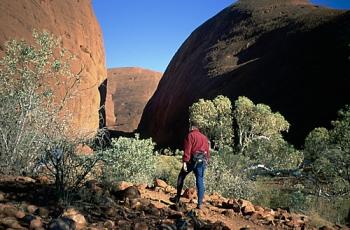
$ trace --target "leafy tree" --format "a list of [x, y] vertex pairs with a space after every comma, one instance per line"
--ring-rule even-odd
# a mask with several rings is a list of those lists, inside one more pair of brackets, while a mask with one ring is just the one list
[[234, 117], [236, 121], [238, 130], [237, 131], [238, 144], [238, 148], [241, 153], [244, 153], [245, 149], [254, 141], [261, 139], [270, 140], [276, 136], [280, 135], [281, 131], [288, 131], [289, 127], [289, 124], [279, 112], [273, 113], [268, 105], [260, 104], [255, 105], [249, 98], [242, 96], [235, 101]]
[[253, 140], [247, 148], [245, 152], [247, 157], [249, 157], [254, 164], [262, 164], [267, 167], [274, 170], [289, 169], [293, 169], [297, 168], [302, 162], [304, 158], [303, 153], [297, 150], [291, 145], [287, 142], [280, 135], [276, 135], [268, 140], [266, 139], [259, 139]]
[[217, 149], [222, 149], [226, 146], [231, 146], [233, 141], [232, 112], [232, 107], [230, 99], [224, 96], [220, 95], [212, 100], [206, 100], [200, 99], [199, 102], [193, 104], [190, 108], [190, 121], [196, 121], [196, 122], [204, 133], [212, 140], [214, 141], [215, 147]]
[[122, 181], [127, 181], [135, 183], [152, 183], [154, 176], [156, 173], [156, 156], [154, 152], [154, 148], [155, 144], [153, 143], [151, 138], [149, 139], [139, 139], [139, 135], [136, 133], [135, 138], [131, 138], [121, 137], [114, 139], [112, 139], [111, 148], [99, 152], [100, 157], [104, 162], [103, 173], [105, 182]]
[[332, 122], [333, 129], [329, 130], [322, 128], [317, 128], [310, 132], [305, 142], [305, 153], [312, 161], [311, 165], [312, 173], [312, 179], [316, 185], [315, 189], [317, 194], [324, 194], [330, 196], [337, 196], [347, 194], [350, 192], [350, 107], [348, 106], [338, 112], [338, 119]]
[[321, 152], [327, 149], [330, 143], [330, 135], [329, 131], [325, 128], [315, 128], [314, 130], [309, 133], [305, 140], [305, 149], [304, 154], [305, 152], [305, 158], [312, 161], [316, 160]]
[[[0, 59], [0, 173], [22, 174], [20, 173], [32, 174], [36, 161], [45, 148], [45, 143], [54, 133], [63, 135], [67, 130], [72, 113], [64, 111], [66, 103], [74, 96], [76, 86], [79, 82], [80, 78], [80, 73], [74, 75], [71, 71], [70, 64], [74, 57], [66, 50], [60, 47], [60, 40], [56, 38], [48, 32], [40, 32], [33, 31], [34, 43], [31, 45], [24, 41], [11, 40], [6, 43], [4, 56]], [[59, 91], [63, 94], [54, 93]]]

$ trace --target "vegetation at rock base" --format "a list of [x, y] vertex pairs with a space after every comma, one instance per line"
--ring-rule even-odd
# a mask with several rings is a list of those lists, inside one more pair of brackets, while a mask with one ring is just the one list
[[81, 82], [80, 72], [72, 74], [71, 67], [74, 57], [69, 51], [61, 47], [60, 40], [47, 31], [40, 32], [33, 31], [34, 44], [23, 41], [12, 40], [7, 42], [5, 46], [5, 53], [0, 62], [0, 174], [35, 176], [39, 174], [45, 174], [55, 181], [57, 197], [65, 199], [71, 191], [81, 186], [84, 180], [98, 160], [95, 156], [79, 156], [76, 151], [79, 144], [93, 141], [90, 135], [84, 136], [78, 132], [74, 134], [68, 129], [72, 123], [73, 114], [67, 109], [67, 105], [78, 94], [76, 86]]
[[112, 140], [110, 149], [101, 150], [98, 154], [104, 162], [103, 173], [104, 180], [108, 183], [112, 181], [128, 181], [134, 183], [152, 183], [155, 175], [156, 157], [154, 150], [155, 145], [152, 141], [152, 139], [140, 139], [137, 133], [134, 138], [130, 138], [120, 137]]
[[221, 149], [225, 146], [230, 146], [232, 143], [232, 139], [234, 135], [232, 127], [232, 108], [231, 101], [226, 97], [219, 95], [213, 100], [205, 100], [201, 99], [190, 107], [190, 121], [195, 121], [200, 126], [202, 131], [214, 142], [214, 149]]
[[[348, 106], [339, 111], [339, 119], [332, 122], [333, 129], [317, 128], [310, 133], [305, 141], [305, 148], [301, 150], [296, 149], [283, 139], [282, 132], [288, 131], [290, 125], [281, 114], [273, 112], [268, 105], [260, 104], [255, 104], [249, 99], [245, 97], [239, 97], [235, 102], [234, 110], [228, 105], [225, 112], [226, 124], [223, 130], [231, 129], [230, 133], [235, 133], [235, 135], [230, 135], [231, 141], [221, 142], [222, 144], [215, 155], [212, 164], [208, 166], [207, 172], [211, 178], [206, 181], [208, 191], [236, 197], [248, 197], [265, 206], [278, 207], [288, 207], [292, 210], [307, 213], [314, 213], [320, 206], [321, 201], [327, 208], [339, 210], [326, 212], [322, 210], [316, 213], [331, 221], [342, 223], [346, 221], [348, 210], [344, 205], [349, 202], [349, 193], [350, 189], [349, 178], [350, 111]], [[218, 122], [215, 108], [213, 101], [219, 101], [224, 104], [231, 105], [228, 98], [219, 96], [213, 100], [200, 100], [190, 107], [190, 120], [196, 120], [199, 126], [204, 125], [204, 131], [214, 143], [219, 139], [214, 134], [220, 133], [217, 129], [222, 126]], [[284, 175], [287, 181], [294, 181], [281, 186], [274, 186], [270, 189], [259, 189], [267, 184], [273, 184], [279, 175]]]

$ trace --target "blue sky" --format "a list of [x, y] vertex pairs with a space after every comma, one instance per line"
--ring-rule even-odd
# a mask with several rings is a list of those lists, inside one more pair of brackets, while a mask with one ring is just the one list
[[[106, 54], [107, 68], [136, 66], [158, 71], [164, 72], [171, 59], [177, 50], [193, 30], [225, 8], [234, 2], [234, 0], [93, 0], [94, 11], [103, 31], [104, 43]], [[313, 4], [323, 5], [336, 8], [350, 9], [350, 0], [312, 0]]]

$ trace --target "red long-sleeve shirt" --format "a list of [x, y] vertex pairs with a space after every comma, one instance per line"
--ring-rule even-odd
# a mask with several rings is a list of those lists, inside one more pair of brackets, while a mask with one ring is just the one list
[[191, 158], [191, 155], [198, 151], [207, 152], [206, 156], [207, 160], [208, 161], [210, 157], [209, 148], [209, 143], [208, 138], [197, 129], [196, 128], [192, 130], [188, 133], [188, 134], [184, 141], [184, 147], [183, 162], [189, 162]]

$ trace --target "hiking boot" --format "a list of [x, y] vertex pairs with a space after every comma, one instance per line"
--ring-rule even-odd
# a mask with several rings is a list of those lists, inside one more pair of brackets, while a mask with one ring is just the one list
[[176, 197], [171, 197], [169, 200], [174, 203], [176, 204], [179, 203], [180, 199], [180, 197], [178, 196], [174, 196]]

